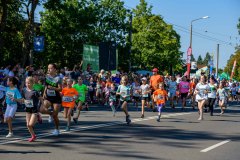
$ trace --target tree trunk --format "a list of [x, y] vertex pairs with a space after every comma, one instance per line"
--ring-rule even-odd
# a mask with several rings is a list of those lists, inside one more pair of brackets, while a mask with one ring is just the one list
[[1, 13], [0, 11], [0, 57], [3, 57], [3, 54], [2, 56], [3, 52], [4, 40], [3, 34], [5, 29], [7, 17], [7, 0], [2, 0], [0, 8]]
[[27, 6], [31, 5], [31, 9], [29, 13], [28, 11], [28, 19], [25, 31], [24, 32], [24, 38], [22, 46], [23, 54], [22, 61], [22, 65], [28, 65], [28, 64], [32, 65], [33, 61], [32, 50], [33, 50], [33, 46], [34, 28], [34, 16], [35, 10], [39, 1], [40, 0], [29, 0], [29, 2]]

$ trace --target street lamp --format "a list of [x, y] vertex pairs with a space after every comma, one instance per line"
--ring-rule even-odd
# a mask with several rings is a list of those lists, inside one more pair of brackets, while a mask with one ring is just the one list
[[190, 34], [190, 45], [187, 52], [187, 74], [189, 79], [190, 77], [190, 64], [191, 62], [190, 61], [192, 53], [192, 24], [193, 22], [198, 20], [205, 19], [209, 18], [209, 16], [203, 16], [205, 17], [198, 18], [191, 21]]

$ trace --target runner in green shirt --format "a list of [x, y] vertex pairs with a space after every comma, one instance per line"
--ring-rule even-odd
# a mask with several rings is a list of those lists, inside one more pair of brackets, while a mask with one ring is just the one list
[[[39, 84], [40, 81], [39, 78], [37, 74], [33, 74], [33, 78], [34, 82], [33, 86], [33, 90], [37, 91], [39, 94], [39, 95], [43, 96], [44, 88], [44, 84], [43, 86], [40, 82]], [[42, 117], [39, 111], [37, 114], [37, 120], [39, 124], [42, 124]], [[41, 105], [41, 101], [39, 101], [38, 112], [39, 110]]]
[[81, 77], [79, 75], [78, 79], [78, 83], [73, 86], [73, 88], [74, 88], [78, 91], [79, 95], [79, 97], [77, 101], [76, 100], [78, 112], [77, 113], [77, 117], [73, 118], [73, 119], [76, 124], [80, 115], [80, 111], [82, 110], [82, 107], [85, 103], [86, 99], [86, 95], [88, 91], [88, 89], [86, 85], [82, 83], [84, 82], [83, 81]]

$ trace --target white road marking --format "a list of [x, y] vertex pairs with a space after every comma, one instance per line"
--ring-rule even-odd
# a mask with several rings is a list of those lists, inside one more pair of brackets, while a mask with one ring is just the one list
[[231, 141], [232, 140], [226, 140], [224, 141], [223, 141], [214, 145], [211, 146], [207, 148], [200, 151], [200, 152], [204, 152], [204, 153], [216, 148], [227, 143]]
[[[63, 134], [79, 131], [81, 131], [93, 129], [106, 127], [113, 126], [121, 124], [126, 124], [126, 122], [124, 121], [117, 121], [113, 122], [101, 124], [94, 125], [81, 127], [74, 129], [72, 129], [69, 131], [60, 130], [60, 133]], [[20, 138], [15, 138], [15, 140], [7, 140], [4, 142], [0, 142], [0, 145], [16, 143], [23, 141], [27, 141], [28, 139], [27, 137], [24, 137]], [[189, 113], [176, 113], [172, 114], [162, 115], [161, 118], [165, 118], [177, 116], [192, 114], [191, 112]], [[132, 122], [138, 122], [150, 120], [155, 119], [158, 117], [156, 116], [151, 116], [153, 117], [148, 117], [141, 119], [143, 118], [132, 119]], [[51, 133], [40, 133], [42, 134], [37, 134], [37, 139], [48, 137], [54, 135]]]

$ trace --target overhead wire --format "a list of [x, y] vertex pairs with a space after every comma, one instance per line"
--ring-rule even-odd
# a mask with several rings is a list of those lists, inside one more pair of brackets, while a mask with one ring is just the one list
[[[214, 41], [220, 44], [227, 45], [233, 47], [234, 47], [233, 44], [233, 42], [230, 42], [219, 39], [211, 36], [205, 35], [201, 33], [194, 31], [191, 33], [195, 36], [211, 41]], [[186, 33], [190, 34], [190, 30], [187, 28], [177, 24], [175, 24], [165, 20], [167, 23], [173, 25], [175, 29]], [[238, 38], [234, 36], [222, 34], [220, 34], [219, 32], [219, 36], [220, 35], [228, 37], [230, 37], [230, 41], [231, 39], [231, 37], [235, 37], [236, 38], [236, 42]], [[130, 9], [134, 9], [135, 8], [125, 5], [124, 5], [125, 7]], [[215, 35], [218, 34], [218, 33], [215, 33], [208, 31], [207, 32]], [[153, 6], [153, 4], [151, 3], [149, 4]]]

